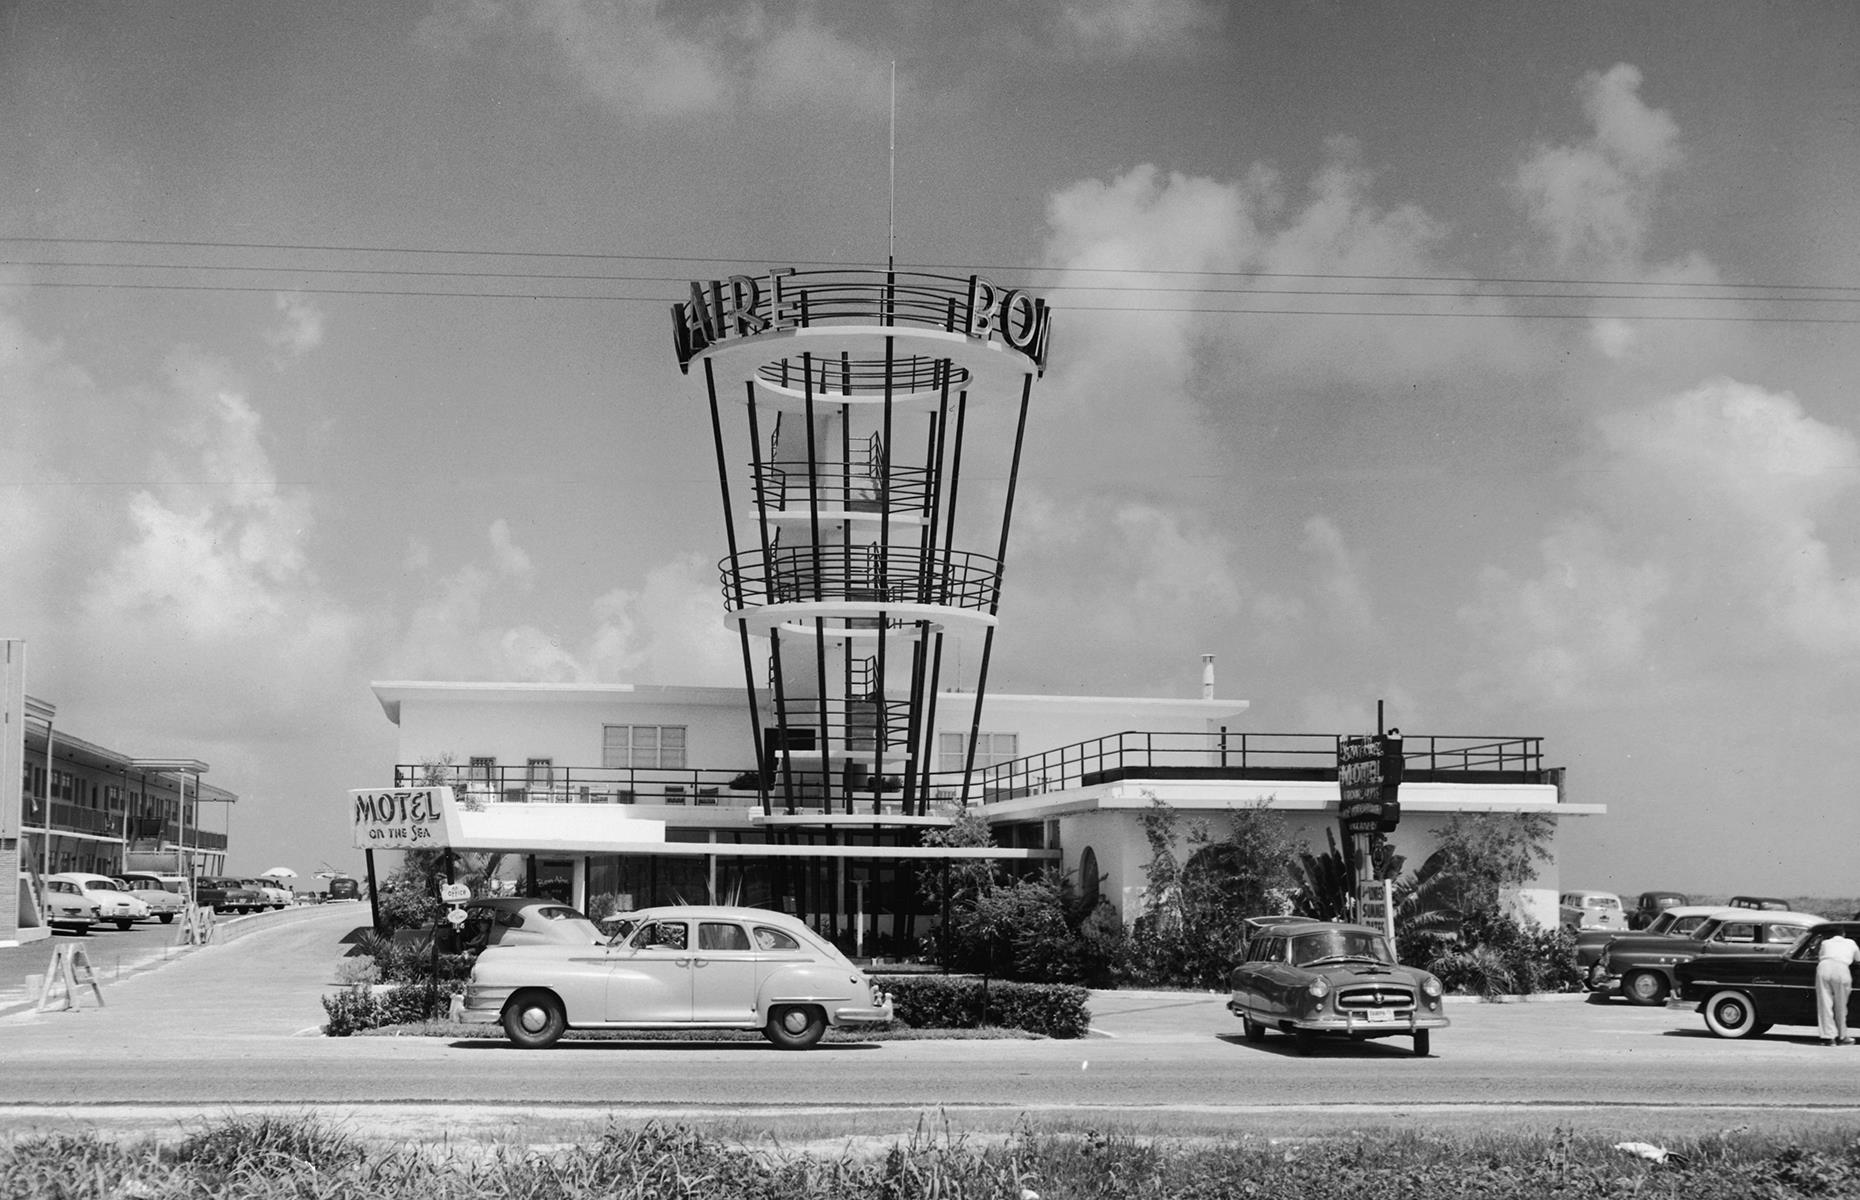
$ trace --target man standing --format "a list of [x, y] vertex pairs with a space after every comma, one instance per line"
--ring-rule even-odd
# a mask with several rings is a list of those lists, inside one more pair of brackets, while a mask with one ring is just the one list
[[1854, 1041], [1847, 1033], [1847, 1016], [1852, 984], [1852, 967], [1860, 958], [1860, 945], [1837, 930], [1821, 940], [1816, 975], [1817, 1012], [1820, 1038], [1823, 1045], [1851, 1045]]

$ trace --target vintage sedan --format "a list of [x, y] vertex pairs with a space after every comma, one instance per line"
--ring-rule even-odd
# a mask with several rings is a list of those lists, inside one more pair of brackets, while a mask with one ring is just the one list
[[1715, 911], [1688, 935], [1627, 934], [1610, 940], [1586, 981], [1591, 991], [1606, 994], [1619, 993], [1638, 1006], [1661, 1006], [1674, 987], [1676, 966], [1699, 957], [1732, 954], [1758, 954], [1776, 958], [1785, 954], [1806, 931], [1824, 922], [1818, 915], [1797, 912], [1725, 908]]
[[760, 1030], [769, 1041], [786, 1050], [815, 1046], [828, 1027], [889, 1023], [894, 1002], [832, 945], [794, 917], [766, 910], [730, 907], [677, 906], [636, 911], [634, 928], [603, 945], [543, 944], [490, 946], [476, 959], [463, 1000], [465, 1019], [500, 1023], [510, 1041], [526, 1049], [552, 1046], [568, 1028], [615, 1030], [677, 1029]]
[[1399, 965], [1384, 933], [1372, 927], [1289, 917], [1255, 927], [1241, 963], [1231, 971], [1229, 1010], [1240, 1019], [1247, 1041], [1261, 1042], [1269, 1029], [1292, 1034], [1300, 1051], [1309, 1054], [1319, 1036], [1338, 1036], [1358, 1040], [1411, 1036], [1415, 1055], [1429, 1055], [1431, 1030], [1450, 1025], [1442, 1004], [1443, 989], [1438, 979], [1425, 971]]
[[185, 909], [185, 900], [179, 892], [170, 890], [159, 883], [148, 881], [147, 877], [137, 878], [119, 876], [112, 878], [119, 888], [139, 900], [148, 907], [150, 918], [165, 924], [173, 922]]
[[[1640, 933], [1651, 936], [1687, 936], [1713, 914], [1722, 911], [1722, 905], [1674, 905], [1659, 912]], [[1608, 929], [1578, 931], [1575, 938], [1575, 959], [1584, 979], [1585, 987], [1590, 986], [1591, 972], [1607, 946], [1622, 935], [1620, 931]], [[1593, 987], [1600, 988], [1606, 980], [1597, 980]]]
[[1628, 930], [1628, 917], [1619, 895], [1610, 892], [1592, 891], [1564, 892], [1559, 898], [1559, 924], [1575, 930], [1602, 929], [1624, 932]]
[[1675, 891], [1652, 890], [1643, 892], [1638, 895], [1634, 909], [1629, 912], [1629, 928], [1635, 930], [1646, 930], [1659, 915], [1670, 908], [1688, 906], [1692, 902], [1687, 894]]
[[47, 927], [84, 935], [101, 919], [98, 908], [78, 885], [68, 880], [52, 876], [44, 879], [41, 895], [44, 919]]
[[99, 874], [84, 872], [62, 872], [46, 877], [52, 881], [63, 881], [75, 885], [98, 911], [98, 921], [113, 923], [121, 930], [129, 930], [136, 922], [149, 919], [150, 913], [148, 905], [120, 887], [113, 879]]
[[610, 940], [595, 923], [578, 910], [547, 898], [523, 897], [481, 897], [463, 904], [465, 918], [460, 927], [460, 948], [470, 951], [480, 951], [491, 946], [537, 944], [601, 945]]
[[241, 880], [234, 878], [209, 878], [200, 878], [195, 885], [195, 903], [202, 907], [210, 907], [219, 913], [253, 913], [261, 911], [267, 906], [267, 901], [261, 892], [244, 884]]
[[[1819, 924], [1802, 937], [1781, 957], [1770, 954], [1720, 955], [1695, 959], [1676, 968], [1678, 1000], [1695, 1003], [1709, 1031], [1720, 1038], [1737, 1039], [1760, 1036], [1774, 1025], [1816, 1026], [1815, 978], [1821, 940], [1837, 932], [1860, 941], [1860, 921]], [[1848, 1027], [1860, 1027], [1860, 987], [1849, 1003]]]
[[1788, 902], [1782, 898], [1748, 895], [1733, 895], [1726, 903], [1726, 907], [1742, 908], [1769, 911], [1788, 911], [1790, 907]]

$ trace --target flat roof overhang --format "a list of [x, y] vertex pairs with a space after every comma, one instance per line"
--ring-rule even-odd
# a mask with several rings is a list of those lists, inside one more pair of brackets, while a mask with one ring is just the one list
[[500, 851], [520, 853], [570, 853], [691, 857], [876, 859], [905, 861], [980, 860], [1057, 861], [1061, 855], [1059, 850], [991, 847], [898, 847], [843, 845], [750, 844], [730, 842], [627, 842], [537, 839], [518, 845], [490, 840], [463, 842], [440, 848], [458, 851]]

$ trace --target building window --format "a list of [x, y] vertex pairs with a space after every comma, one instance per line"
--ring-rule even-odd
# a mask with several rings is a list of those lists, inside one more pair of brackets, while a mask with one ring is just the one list
[[[1011, 761], [1018, 757], [1018, 733], [980, 732], [977, 736], [974, 766], [979, 769]], [[943, 772], [962, 772], [966, 766], [968, 738], [964, 733], [942, 731], [939, 735], [939, 756], [938, 771]]]
[[603, 768], [623, 768], [685, 769], [686, 764], [685, 748], [686, 726], [630, 725], [605, 725], [603, 729]]

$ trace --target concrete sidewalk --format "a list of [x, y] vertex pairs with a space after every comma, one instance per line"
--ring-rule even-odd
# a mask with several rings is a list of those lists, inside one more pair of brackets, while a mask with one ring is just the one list
[[37, 994], [27, 994], [24, 978], [0, 991], [0, 1026], [83, 1031], [104, 1041], [296, 1034], [319, 1028], [325, 1018], [320, 997], [337, 986], [336, 969], [357, 926], [366, 926], [368, 910], [351, 905], [302, 907], [221, 922], [213, 944], [199, 947], [157, 947], [123, 959], [114, 971], [96, 970], [103, 998], [101, 1007], [88, 987], [79, 987], [77, 1008], [37, 1012]]

